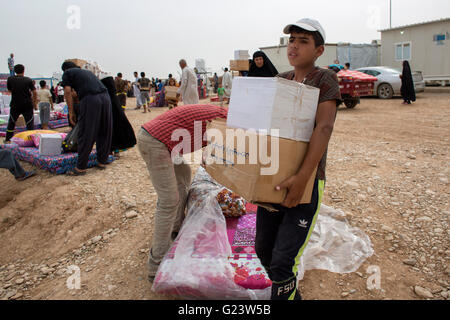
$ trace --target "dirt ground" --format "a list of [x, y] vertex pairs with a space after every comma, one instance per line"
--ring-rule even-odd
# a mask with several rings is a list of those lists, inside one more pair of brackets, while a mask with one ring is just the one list
[[[417, 102], [409, 106], [402, 105], [399, 98], [385, 101], [373, 98], [364, 99], [355, 109], [340, 108], [329, 147], [324, 204], [344, 211], [350, 224], [363, 230], [371, 239], [375, 253], [353, 274], [338, 274], [319, 270], [307, 271], [299, 286], [304, 299], [446, 299], [449, 294], [449, 203], [450, 89], [427, 88], [427, 92], [418, 95]], [[147, 280], [146, 260], [152, 233], [152, 222], [157, 198], [137, 147], [124, 153], [104, 171], [90, 169], [88, 175], [81, 177], [56, 176], [39, 169], [37, 176], [18, 183], [6, 169], [0, 172], [0, 299], [178, 299], [174, 297], [155, 294]], [[126, 113], [137, 132], [141, 124], [164, 112], [167, 108], [154, 109], [146, 114], [133, 109], [135, 99], [128, 99]], [[66, 269], [74, 264], [81, 269], [81, 289], [69, 290], [66, 284], [68, 276]], [[370, 274], [368, 266], [378, 266], [381, 273], [381, 289], [369, 290]], [[21, 162], [29, 170], [31, 165]]]

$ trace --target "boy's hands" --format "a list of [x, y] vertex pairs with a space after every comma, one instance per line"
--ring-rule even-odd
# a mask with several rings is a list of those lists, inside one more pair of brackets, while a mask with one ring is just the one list
[[288, 193], [284, 201], [281, 205], [288, 208], [293, 208], [300, 204], [301, 199], [305, 190], [308, 179], [298, 174], [289, 178], [280, 184], [275, 188], [278, 191], [282, 190], [287, 189]]

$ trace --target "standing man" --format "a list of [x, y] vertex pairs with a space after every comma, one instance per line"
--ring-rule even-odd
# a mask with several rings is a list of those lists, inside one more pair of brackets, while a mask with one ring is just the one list
[[187, 66], [186, 60], [181, 59], [179, 63], [182, 70], [182, 75], [180, 88], [178, 90], [177, 98], [181, 95], [184, 103], [184, 105], [197, 104], [199, 103], [199, 97], [197, 87], [197, 78], [193, 70]]
[[228, 68], [224, 68], [224, 73], [222, 81], [222, 87], [224, 88], [225, 92], [225, 96], [227, 99], [229, 104], [229, 100], [231, 96], [232, 84], [232, 77], [228, 70]]
[[[72, 62], [63, 62], [62, 69], [64, 73], [62, 77], [62, 86], [64, 86], [65, 97], [69, 110], [69, 120], [72, 125], [78, 124], [78, 156], [77, 165], [69, 175], [82, 175], [86, 174], [89, 157], [93, 147], [96, 142], [98, 169], [105, 169], [111, 148], [112, 136], [112, 110], [111, 101], [106, 88], [96, 76], [90, 71], [81, 69]], [[78, 119], [74, 113], [74, 104], [72, 94], [72, 88], [76, 91], [80, 102], [78, 113]]]
[[144, 72], [141, 72], [141, 77], [138, 81], [139, 87], [141, 94], [141, 100], [142, 104], [144, 107], [144, 112], [142, 113], [146, 113], [148, 108], [149, 113], [150, 111], [150, 91], [151, 83], [150, 79], [146, 78]]
[[20, 115], [23, 115], [26, 123], [27, 130], [34, 130], [34, 118], [33, 109], [37, 111], [37, 96], [36, 89], [31, 78], [24, 76], [25, 68], [23, 65], [19, 64], [13, 67], [16, 75], [7, 79], [7, 88], [11, 93], [10, 114], [6, 134], [5, 143], [9, 143], [14, 133], [15, 124]]
[[115, 81], [116, 90], [116, 94], [118, 97], [122, 108], [124, 109], [126, 108], [127, 88], [127, 83], [122, 78], [122, 73], [118, 73], [116, 78]]
[[139, 87], [139, 78], [137, 70], [136, 72], [135, 70], [134, 75], [135, 80], [132, 85], [133, 87], [133, 93], [136, 99], [136, 106], [135, 110], [140, 109], [142, 105], [142, 101], [141, 94]]
[[[154, 223], [152, 243], [148, 261], [149, 267], [149, 281], [153, 281], [160, 263], [170, 247], [171, 241], [175, 239], [184, 219], [186, 201], [191, 180], [191, 170], [189, 165], [184, 162], [182, 155], [186, 153], [194, 152], [201, 148], [206, 146], [207, 142], [203, 138], [206, 131], [207, 122], [217, 118], [227, 118], [227, 109], [216, 106], [206, 105], [190, 105], [182, 106], [170, 110], [143, 125], [138, 135], [138, 146], [142, 157], [146, 163], [150, 176], [151, 181], [157, 193], [158, 197]], [[176, 132], [183, 132], [187, 135], [182, 137], [182, 142], [171, 138]], [[182, 144], [182, 149], [178, 148]], [[198, 129], [194, 130], [197, 125]]]
[[8, 68], [10, 72], [10, 76], [13, 77], [15, 75], [14, 72], [14, 65], [15, 67], [14, 59], [14, 55], [15, 54], [11, 53], [9, 58], [8, 59]]

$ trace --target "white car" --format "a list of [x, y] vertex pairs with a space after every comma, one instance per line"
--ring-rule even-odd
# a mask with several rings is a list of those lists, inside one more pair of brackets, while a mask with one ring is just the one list
[[[375, 95], [382, 99], [389, 99], [396, 95], [401, 95], [400, 91], [401, 87], [401, 71], [390, 67], [379, 66], [377, 67], [366, 67], [357, 69], [355, 70], [374, 76], [379, 80], [375, 83], [374, 90], [374, 95]], [[412, 72], [413, 79], [416, 93], [423, 92], [425, 89], [425, 82], [422, 75], [421, 71]]]

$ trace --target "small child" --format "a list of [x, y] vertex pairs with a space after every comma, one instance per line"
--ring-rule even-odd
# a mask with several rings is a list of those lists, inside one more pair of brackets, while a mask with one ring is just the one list
[[220, 103], [220, 106], [224, 106], [223, 105], [225, 90], [222, 86], [221, 82], [217, 90]]

